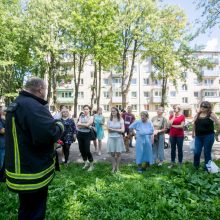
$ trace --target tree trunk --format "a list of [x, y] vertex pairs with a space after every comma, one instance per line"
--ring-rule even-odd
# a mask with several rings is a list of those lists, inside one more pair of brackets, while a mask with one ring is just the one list
[[47, 101], [50, 105], [51, 94], [51, 92], [52, 82], [51, 84], [52, 78], [52, 72], [51, 63], [49, 64], [48, 75], [48, 90], [47, 97]]
[[123, 53], [122, 66], [122, 81], [121, 86], [122, 102], [122, 108], [125, 109], [126, 107], [126, 93], [125, 95], [123, 94], [124, 90], [123, 88], [125, 87], [126, 76], [127, 62], [127, 49], [124, 49]]
[[[133, 73], [135, 60], [137, 51], [137, 40], [135, 40], [134, 43], [134, 47], [132, 53], [132, 61], [129, 74], [128, 77], [128, 79], [127, 86], [126, 86], [124, 82], [124, 84], [126, 87], [124, 87], [126, 88], [122, 87], [122, 106], [124, 110], [126, 107], [126, 103], [127, 95], [130, 87], [132, 76], [133, 78]], [[127, 79], [125, 77], [124, 81]]]
[[99, 61], [98, 66], [99, 64], [98, 69], [98, 86], [97, 101], [97, 110], [100, 106], [100, 102], [101, 92], [101, 86], [102, 84], [101, 79], [102, 69], [101, 65], [101, 61]]
[[167, 79], [168, 81], [164, 68], [164, 64], [163, 67], [163, 72], [162, 83], [162, 87], [161, 102], [161, 106], [164, 107], [165, 107], [166, 101], [166, 97], [167, 83]]
[[78, 96], [80, 82], [81, 74], [83, 70], [86, 57], [86, 55], [84, 55], [80, 54], [79, 57], [78, 71], [76, 71], [77, 67], [76, 63], [77, 59], [77, 57], [76, 53], [73, 54], [74, 72], [74, 87], [75, 91], [74, 102], [74, 118], [78, 117], [77, 116], [77, 112]]
[[92, 92], [91, 97], [91, 101], [90, 106], [92, 110], [93, 108], [95, 95], [95, 91], [97, 88], [97, 64], [98, 63], [94, 62], [94, 70], [93, 83], [91, 87]]
[[73, 70], [74, 86], [74, 92], [75, 96], [74, 97], [74, 112], [73, 117], [76, 118], [77, 118], [77, 109], [78, 93], [78, 88], [79, 86], [76, 81], [76, 53], [74, 53], [73, 56], [73, 66], [74, 70]]

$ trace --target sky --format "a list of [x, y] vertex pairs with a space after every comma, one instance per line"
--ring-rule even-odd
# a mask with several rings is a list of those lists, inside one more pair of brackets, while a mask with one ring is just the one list
[[[220, 25], [218, 25], [209, 30], [207, 30], [205, 34], [202, 34], [195, 39], [192, 43], [192, 45], [196, 45], [194, 44], [200, 45], [204, 45], [204, 50], [209, 51], [220, 51]], [[164, 3], [173, 5], [177, 5], [185, 11], [187, 18], [188, 16], [188, 21], [191, 23], [195, 21], [195, 19], [200, 19], [202, 11], [197, 9], [195, 4], [193, 4], [193, 0], [163, 0]]]

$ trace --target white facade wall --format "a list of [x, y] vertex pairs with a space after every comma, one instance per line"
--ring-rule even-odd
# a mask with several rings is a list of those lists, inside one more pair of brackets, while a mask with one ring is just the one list
[[[203, 57], [208, 58], [216, 64], [211, 71], [205, 68], [204, 67], [203, 76], [203, 80], [199, 82], [196, 75], [191, 72], [185, 72], [186, 76], [185, 81], [177, 80], [177, 87], [174, 86], [172, 82], [168, 82], [167, 97], [167, 102], [168, 106], [166, 108], [167, 112], [174, 104], [180, 104], [187, 117], [193, 117], [200, 102], [204, 100], [212, 102], [214, 107], [214, 112], [220, 112], [220, 52], [198, 52], [197, 56], [203, 58]], [[160, 104], [161, 98], [161, 82], [154, 82], [150, 77], [150, 73], [152, 68], [150, 59], [142, 60], [138, 58], [134, 67], [134, 72], [129, 92], [127, 98], [127, 105], [132, 105], [134, 114], [138, 115], [142, 110], [147, 109], [153, 115]], [[108, 117], [111, 106], [116, 106], [120, 107], [121, 103], [121, 89], [120, 78], [117, 78], [117, 74], [108, 72], [104, 72], [102, 76], [102, 86], [100, 103], [104, 110], [104, 114]], [[93, 76], [94, 67], [90, 59], [86, 64], [83, 72], [81, 76], [82, 82], [79, 89], [78, 108], [78, 113], [80, 112], [81, 108], [84, 104], [90, 104], [91, 100], [91, 87], [93, 84]], [[73, 102], [69, 102], [74, 99], [74, 90], [73, 81], [68, 85], [72, 90], [72, 100], [70, 97], [68, 102], [66, 102], [67, 98], [62, 97], [58, 97], [59, 101], [59, 104], [67, 104], [73, 111]], [[60, 90], [65, 91], [65, 84], [62, 88], [58, 87], [57, 93], [60, 94]]]

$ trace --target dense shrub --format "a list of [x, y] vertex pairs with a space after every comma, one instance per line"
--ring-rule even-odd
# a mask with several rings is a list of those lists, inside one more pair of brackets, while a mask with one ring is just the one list
[[[212, 175], [205, 172], [203, 170], [195, 171], [190, 163], [184, 164], [182, 168], [167, 169], [167, 165], [160, 167], [153, 166], [143, 174], [137, 174], [135, 164], [123, 165], [119, 174], [111, 174], [110, 164], [104, 163], [96, 164], [94, 172], [89, 173], [81, 169], [82, 165], [78, 164], [70, 164], [67, 168], [63, 167], [61, 172], [57, 173], [55, 178], [49, 189], [49, 195], [47, 211], [47, 219], [105, 219], [133, 219], [137, 220], [142, 219], [197, 219], [201, 220], [210, 219], [220, 219], [219, 215], [220, 199], [220, 173]], [[9, 192], [6, 188], [5, 184], [1, 184], [0, 187], [1, 192], [0, 203], [1, 210], [0, 215], [0, 219], [16, 219], [16, 215], [18, 204], [16, 194]]]

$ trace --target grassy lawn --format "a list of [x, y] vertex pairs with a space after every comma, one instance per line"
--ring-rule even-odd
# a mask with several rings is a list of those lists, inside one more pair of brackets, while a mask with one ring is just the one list
[[[111, 167], [109, 163], [97, 163], [94, 171], [90, 173], [81, 169], [83, 164], [71, 164], [66, 168], [62, 166], [62, 171], [57, 173], [55, 178], [49, 188], [49, 195], [46, 219], [66, 220], [67, 219], [121, 219], [133, 219], [137, 220], [142, 219], [197, 219], [201, 220], [214, 219], [220, 219], [219, 209], [220, 205], [220, 173], [216, 174], [208, 174], [202, 170], [196, 171], [193, 168], [191, 163], [185, 163], [182, 168], [167, 169], [167, 163], [161, 167], [153, 166], [143, 174], [136, 173], [136, 166], [133, 164], [122, 165], [120, 174], [110, 174]], [[0, 183], [0, 205], [1, 209], [0, 214], [0, 219], [16, 219], [16, 215], [18, 204], [17, 196], [7, 190], [5, 184]], [[220, 166], [220, 160], [216, 163]]]

